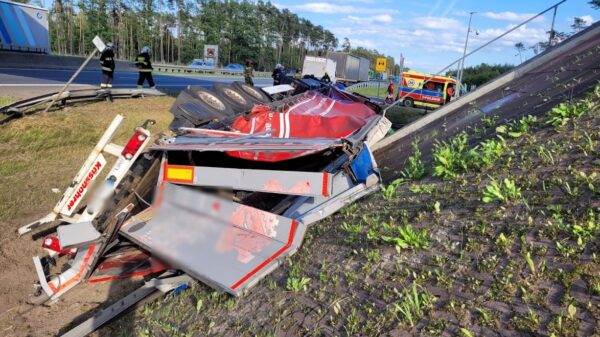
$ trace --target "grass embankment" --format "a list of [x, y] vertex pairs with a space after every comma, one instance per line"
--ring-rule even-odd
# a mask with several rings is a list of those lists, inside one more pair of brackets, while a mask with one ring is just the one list
[[16, 100], [12, 97], [0, 97], [0, 107], [13, 103]]
[[103, 102], [75, 107], [70, 107], [43, 115], [38, 114], [25, 117], [0, 126], [0, 190], [4, 191], [0, 196], [0, 223], [28, 215], [46, 214], [59, 199], [59, 195], [52, 193], [52, 187], [64, 191], [100, 137], [117, 113], [123, 113], [126, 118], [113, 141], [118, 144], [124, 144], [131, 135], [134, 127], [141, 124], [145, 119], [155, 119], [157, 124], [149, 128], [153, 134], [165, 130], [173, 117], [168, 111], [173, 101], [170, 97], [116, 100], [112, 103]]
[[[380, 87], [378, 89], [377, 87], [359, 88], [351, 90], [351, 92], [355, 92], [365, 96], [372, 97], [378, 97], [381, 99], [385, 99], [387, 95], [387, 87], [388, 83], [384, 82], [382, 82]], [[394, 98], [397, 93], [397, 89], [396, 91], [395, 89]]]
[[575, 104], [560, 105], [543, 118], [526, 117], [505, 125], [496, 125], [492, 118], [485, 126], [498, 134], [473, 149], [465, 140], [482, 135], [484, 130], [474, 130], [472, 134], [461, 134], [448, 143], [438, 144], [431, 164], [424, 165], [417, 150], [407, 162], [404, 177], [383, 188], [382, 192], [349, 206], [311, 228], [300, 251], [254, 288], [248, 296], [237, 299], [199, 284], [177, 296], [170, 295], [130, 314], [100, 331], [101, 335], [130, 335], [149, 336], [169, 335], [236, 336], [384, 335], [469, 336], [530, 335], [559, 336], [598, 336], [600, 316], [600, 87], [587, 99]]

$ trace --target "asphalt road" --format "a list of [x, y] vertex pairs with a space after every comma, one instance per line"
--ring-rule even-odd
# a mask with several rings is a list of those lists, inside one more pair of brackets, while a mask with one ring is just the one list
[[[14, 68], [0, 67], [0, 96], [4, 92], [8, 94], [12, 93], [27, 92], [40, 92], [39, 94], [46, 92], [58, 91], [69, 79], [74, 74], [74, 70], [31, 68]], [[167, 92], [171, 94], [176, 94], [188, 85], [197, 85], [205, 87], [210, 87], [214, 83], [230, 83], [234, 81], [244, 81], [239, 77], [218, 77], [208, 76], [204, 77], [197, 75], [165, 75], [153, 74], [154, 79], [159, 90]], [[81, 89], [84, 86], [99, 86], [100, 82], [100, 72], [92, 70], [83, 70], [73, 83], [73, 88]], [[137, 84], [138, 72], [116, 72], [112, 87], [119, 88], [134, 88]], [[271, 78], [254, 78], [255, 85], [260, 86], [266, 86], [272, 83]]]

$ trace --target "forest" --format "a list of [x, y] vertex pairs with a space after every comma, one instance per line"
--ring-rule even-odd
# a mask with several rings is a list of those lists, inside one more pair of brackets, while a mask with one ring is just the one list
[[[52, 53], [63, 55], [86, 55], [94, 49], [91, 41], [96, 34], [106, 42], [113, 42], [116, 46], [116, 58], [132, 60], [142, 47], [147, 45], [152, 49], [154, 62], [186, 65], [196, 58], [202, 58], [205, 43], [219, 45], [219, 62], [221, 66], [233, 63], [243, 63], [247, 58], [253, 61], [256, 70], [270, 70], [279, 62], [287, 68], [300, 68], [306, 55], [322, 55], [338, 47], [338, 41], [332, 32], [285, 9], [280, 9], [269, 1], [195, 0], [54, 0], [50, 9], [50, 34]], [[350, 49], [349, 42], [344, 49], [351, 52], [357, 51], [362, 56], [370, 58], [374, 62], [375, 58], [383, 55], [376, 51], [362, 48]], [[36, 4], [35, 0], [16, 0], [22, 2]], [[390, 56], [388, 63], [392, 68], [394, 63]]]

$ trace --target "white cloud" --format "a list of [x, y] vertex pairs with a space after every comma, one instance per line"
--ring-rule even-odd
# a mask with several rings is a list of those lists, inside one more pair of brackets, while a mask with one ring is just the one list
[[352, 46], [359, 46], [371, 49], [375, 49], [377, 47], [374, 41], [370, 40], [358, 39], [350, 39], [350, 42]]
[[356, 7], [345, 5], [337, 5], [328, 3], [320, 2], [315, 3], [306, 3], [302, 5], [289, 6], [290, 9], [299, 11], [315, 13], [328, 14], [340, 14], [356, 13], [357, 11]]
[[[358, 7], [350, 5], [342, 5], [334, 4], [323, 2], [310, 2], [299, 5], [286, 6], [289, 10], [300, 12], [305, 12], [321, 14], [349, 14], [360, 13], [364, 14], [385, 13], [398, 13], [398, 10], [393, 9], [379, 8], [368, 8]], [[275, 5], [281, 7], [285, 6]]]
[[[463, 28], [462, 24], [458, 21], [454, 19], [443, 17], [426, 16], [428, 17], [418, 17], [412, 20], [413, 25], [423, 28], [435, 30], [454, 30]], [[466, 27], [464, 30], [466, 31]]]
[[353, 24], [362, 25], [366, 25], [375, 23], [378, 24], [382, 24], [391, 23], [393, 19], [391, 15], [387, 14], [379, 14], [381, 15], [377, 15], [368, 17], [357, 17], [359, 16], [350, 15], [343, 19], [345, 21], [349, 22]]
[[582, 16], [579, 16], [580, 19], [584, 20], [586, 25], [591, 25], [594, 21], [591, 15], [586, 15]]
[[[548, 40], [546, 29], [540, 28], [530, 28], [525, 25], [510, 33], [497, 42], [498, 44], [509, 47], [513, 47], [517, 43], [521, 42], [527, 45], [532, 45], [538, 42]], [[502, 34], [507, 30], [515, 27], [516, 26], [511, 24], [502, 29], [498, 28], [492, 29], [485, 29], [479, 32], [479, 35], [473, 38], [474, 43], [482, 44]]]
[[[532, 13], [519, 13], [508, 11], [503, 12], [484, 12], [475, 14], [491, 19], [503, 21], [515, 21], [519, 22], [524, 21], [536, 15]], [[540, 22], [545, 20], [544, 16], [540, 16], [534, 20]]]

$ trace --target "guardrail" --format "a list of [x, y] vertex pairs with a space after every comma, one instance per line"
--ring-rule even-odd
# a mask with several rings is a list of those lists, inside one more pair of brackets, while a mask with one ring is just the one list
[[385, 88], [389, 82], [385, 81], [369, 81], [367, 82], [363, 82], [357, 83], [347, 87], [346, 90], [350, 91], [351, 90], [366, 88], [373, 88], [378, 87], [378, 85]]
[[[193, 67], [177, 65], [157, 64], [153, 64], [153, 67], [155, 70], [169, 73], [195, 73], [202, 74], [225, 75], [234, 75], [243, 76], [243, 71], [239, 70], [225, 69], [221, 68], [217, 69], [204, 68], [198, 67]], [[253, 73], [254, 77], [270, 77], [272, 72], [264, 72], [254, 71]]]

